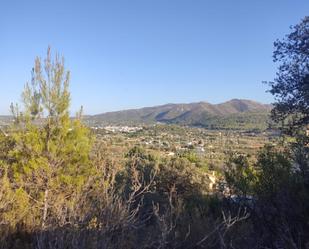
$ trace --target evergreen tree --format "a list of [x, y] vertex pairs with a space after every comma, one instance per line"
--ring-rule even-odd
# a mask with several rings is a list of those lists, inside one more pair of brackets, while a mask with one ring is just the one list
[[81, 112], [76, 119], [71, 119], [69, 115], [70, 97], [69, 87], [70, 73], [64, 68], [64, 59], [56, 55], [53, 60], [49, 47], [43, 64], [40, 58], [36, 58], [33, 70], [31, 84], [27, 83], [22, 95], [24, 107], [23, 112], [12, 105], [11, 108], [15, 118], [15, 122], [9, 135], [14, 140], [13, 145], [8, 152], [10, 159], [9, 174], [14, 185], [14, 189], [23, 193], [33, 205], [28, 214], [33, 217], [32, 223], [39, 225], [45, 229], [51, 221], [48, 217], [57, 217], [58, 221], [63, 223], [73, 208], [71, 201], [76, 193], [80, 190], [92, 171], [89, 161], [89, 156], [92, 143], [92, 138], [89, 131], [81, 122]]

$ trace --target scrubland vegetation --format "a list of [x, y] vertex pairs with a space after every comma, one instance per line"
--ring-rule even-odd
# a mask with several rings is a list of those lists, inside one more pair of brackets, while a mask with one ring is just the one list
[[45, 60], [36, 59], [31, 81], [23, 91], [23, 105], [21, 109], [16, 105], [11, 106], [15, 123], [1, 130], [0, 145], [0, 248], [215, 248], [309, 248], [309, 153], [307, 129], [309, 113], [308, 83], [309, 65], [309, 17], [292, 29], [292, 33], [283, 40], [275, 43], [275, 59], [281, 63], [277, 79], [270, 83], [271, 92], [278, 99], [271, 116], [283, 133], [280, 138], [274, 138], [267, 133], [260, 134], [220, 131], [208, 131], [198, 128], [187, 128], [175, 126], [150, 126], [132, 133], [113, 133], [89, 129], [82, 121], [82, 109], [73, 120], [69, 115], [70, 94], [69, 89], [69, 72], [65, 70], [63, 60], [58, 56], [52, 57], [49, 49]]

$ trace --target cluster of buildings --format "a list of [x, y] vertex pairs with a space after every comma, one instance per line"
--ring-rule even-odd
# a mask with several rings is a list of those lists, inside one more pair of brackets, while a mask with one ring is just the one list
[[97, 130], [103, 129], [104, 130], [111, 132], [116, 132], [133, 133], [141, 130], [144, 128], [137, 126], [95, 126], [90, 128]]

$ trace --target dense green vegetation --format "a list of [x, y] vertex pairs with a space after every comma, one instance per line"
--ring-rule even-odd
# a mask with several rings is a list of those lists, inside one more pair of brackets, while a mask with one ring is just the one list
[[[82, 121], [82, 110], [73, 120], [69, 116], [70, 93], [69, 88], [70, 73], [66, 70], [62, 59], [58, 55], [53, 59], [49, 50], [43, 64], [37, 57], [33, 71], [31, 83], [26, 85], [22, 95], [23, 107], [11, 105], [14, 123], [0, 132], [0, 248], [203, 248], [309, 248], [309, 141], [306, 131], [308, 124], [308, 85], [309, 63], [308, 48], [309, 18], [305, 18], [300, 24], [292, 28], [292, 32], [284, 41], [275, 43], [275, 58], [284, 65], [279, 68], [278, 78], [270, 84], [272, 93], [280, 99], [272, 111], [273, 119], [282, 130], [282, 135], [279, 140], [266, 133], [261, 134], [223, 131], [207, 131], [201, 128], [190, 128], [173, 125], [161, 125], [146, 127], [127, 133], [87, 128]], [[297, 97], [301, 97], [301, 101], [295, 101]], [[292, 82], [295, 88], [289, 88]]]

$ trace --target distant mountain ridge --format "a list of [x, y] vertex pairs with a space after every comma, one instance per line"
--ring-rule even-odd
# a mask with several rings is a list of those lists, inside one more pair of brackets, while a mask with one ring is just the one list
[[103, 113], [86, 118], [98, 122], [113, 124], [125, 124], [148, 123], [153, 123], [157, 122], [177, 124], [196, 126], [202, 126], [207, 128], [222, 129], [265, 129], [267, 125], [268, 116], [272, 106], [268, 104], [263, 104], [255, 101], [243, 99], [231, 99], [233, 100], [218, 104], [211, 104], [207, 102], [202, 102], [183, 104], [168, 104], [157, 106], [111, 112]]

